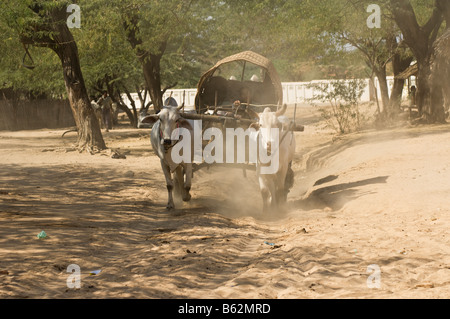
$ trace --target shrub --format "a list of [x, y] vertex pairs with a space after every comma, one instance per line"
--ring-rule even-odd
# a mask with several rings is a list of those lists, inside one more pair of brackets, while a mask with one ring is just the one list
[[[318, 83], [310, 84], [309, 87], [313, 89], [313, 97], [307, 100], [311, 105], [319, 107], [322, 116], [325, 120], [328, 126], [332, 128], [337, 132], [343, 134], [347, 133], [355, 129], [358, 130], [361, 126], [361, 121], [359, 107], [361, 97], [367, 85], [366, 81], [362, 79], [353, 79], [351, 80], [336, 80], [329, 82]], [[328, 107], [319, 104], [318, 106], [317, 101], [328, 104]]]

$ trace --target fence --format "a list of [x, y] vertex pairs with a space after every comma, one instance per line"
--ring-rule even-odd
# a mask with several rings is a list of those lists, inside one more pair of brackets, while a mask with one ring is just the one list
[[59, 128], [75, 126], [75, 122], [73, 116], [68, 100], [20, 100], [16, 101], [6, 100], [0, 100], [0, 130], [19, 130], [30, 129], [53, 128]]

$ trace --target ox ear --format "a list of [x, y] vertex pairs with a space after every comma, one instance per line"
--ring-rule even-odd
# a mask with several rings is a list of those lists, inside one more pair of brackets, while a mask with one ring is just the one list
[[153, 124], [157, 121], [159, 120], [159, 115], [155, 114], [151, 115], [149, 115], [144, 117], [141, 122], [144, 123], [148, 123]]
[[257, 132], [260, 128], [260, 124], [258, 123], [253, 123], [248, 127], [251, 128], [252, 128], [256, 130]]
[[177, 121], [177, 122], [179, 125], [179, 127], [181, 127], [185, 128], [189, 130], [193, 130], [193, 129], [191, 125], [188, 120], [182, 117], [180, 117]]

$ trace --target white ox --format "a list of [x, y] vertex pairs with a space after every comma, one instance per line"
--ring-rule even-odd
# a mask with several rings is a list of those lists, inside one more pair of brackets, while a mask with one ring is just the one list
[[[259, 160], [256, 165], [257, 172], [263, 203], [263, 211], [267, 212], [269, 208], [274, 209], [286, 202], [288, 192], [293, 185], [293, 172], [291, 166], [295, 151], [295, 137], [293, 132], [290, 128], [289, 120], [284, 116], [287, 106], [283, 105], [281, 109], [276, 112], [272, 112], [270, 108], [266, 108], [263, 113], [258, 113], [259, 119], [257, 124], [250, 125], [258, 131], [260, 142], [259, 144], [267, 154], [273, 158], [278, 158], [278, 169], [273, 174], [261, 174], [261, 169], [263, 165]], [[279, 133], [274, 135], [272, 133], [272, 128], [277, 128]], [[278, 152], [278, 156], [274, 156], [275, 152]]]
[[[179, 140], [172, 140], [172, 133], [178, 128], [184, 128], [188, 129], [193, 137], [193, 129], [189, 121], [181, 116], [179, 110], [183, 107], [173, 107], [169, 106], [164, 108], [157, 114], [146, 116], [142, 121], [144, 123], [154, 123], [151, 132], [150, 140], [154, 151], [160, 159], [162, 169], [165, 176], [168, 193], [168, 198], [167, 209], [171, 209], [175, 208], [172, 192], [175, 191], [176, 196], [181, 194], [182, 200], [186, 202], [190, 200], [191, 196], [189, 192], [191, 187], [192, 171], [192, 161], [189, 163], [182, 162], [178, 164], [173, 161], [171, 152], [172, 148]], [[172, 178], [172, 173], [175, 176]]]

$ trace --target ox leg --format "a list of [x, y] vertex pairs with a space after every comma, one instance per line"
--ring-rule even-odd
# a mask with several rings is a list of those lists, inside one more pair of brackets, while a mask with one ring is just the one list
[[263, 203], [263, 213], [267, 213], [271, 209], [277, 208], [276, 207], [277, 200], [276, 195], [276, 189], [273, 180], [261, 177], [259, 179], [260, 187]]
[[173, 182], [174, 186], [173, 191], [174, 202], [176, 206], [181, 205], [181, 199], [183, 195], [183, 174], [182, 167], [178, 166], [173, 175]]
[[275, 211], [278, 206], [278, 198], [277, 189], [275, 184], [274, 181], [271, 181], [270, 186], [270, 193], [271, 197], [270, 206], [271, 210]]
[[168, 191], [168, 202], [166, 208], [170, 210], [171, 209], [175, 208], [175, 207], [172, 194], [174, 185], [169, 166], [167, 165], [161, 160], [161, 166], [165, 176], [167, 189]]
[[276, 184], [277, 191], [277, 195], [278, 205], [282, 205], [286, 203], [287, 199], [287, 195], [289, 191], [293, 184], [293, 172], [291, 168], [291, 163], [289, 163], [289, 164], [286, 168], [282, 168], [279, 172], [277, 176], [277, 186]]
[[[192, 165], [188, 164], [183, 168], [185, 177], [184, 189], [183, 196], [183, 201], [188, 202], [191, 198], [190, 192], [192, 179]], [[183, 179], [180, 180], [183, 181]]]
[[292, 169], [292, 162], [289, 162], [288, 168], [286, 174], [284, 181], [284, 202], [288, 201], [287, 200], [287, 196], [294, 184], [294, 172]]
[[263, 206], [263, 213], [267, 213], [269, 211], [270, 203], [270, 192], [268, 188], [267, 187], [263, 187], [262, 186], [261, 191]]

